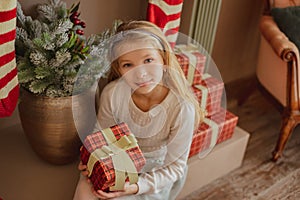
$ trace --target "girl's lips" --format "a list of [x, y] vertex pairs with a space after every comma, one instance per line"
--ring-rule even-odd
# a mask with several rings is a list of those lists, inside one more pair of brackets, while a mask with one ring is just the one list
[[139, 83], [137, 83], [135, 84], [139, 87], [142, 87], [152, 84], [153, 81], [151, 80], [143, 82]]

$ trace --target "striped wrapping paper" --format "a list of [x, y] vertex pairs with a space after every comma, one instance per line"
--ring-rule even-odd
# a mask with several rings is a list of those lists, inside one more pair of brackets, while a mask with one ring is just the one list
[[1, 0], [0, 7], [0, 117], [10, 116], [14, 110], [16, 106], [19, 94], [19, 86], [18, 82], [15, 55], [15, 49], [16, 23], [16, 0]]
[[[124, 160], [124, 156], [119, 157], [123, 160], [119, 160], [119, 164], [122, 164], [118, 167], [116, 162], [114, 162], [116, 157], [114, 159], [113, 157], [120, 153], [120, 148], [117, 149], [117, 153], [109, 153], [103, 157], [99, 154], [93, 154], [97, 150], [101, 149], [101, 151], [107, 149], [107, 147], [113, 149], [121, 139], [125, 137], [130, 136], [134, 137], [125, 123], [121, 123], [106, 129], [102, 129], [101, 131], [88, 135], [84, 141], [80, 156], [83, 164], [87, 165], [90, 172], [89, 178], [93, 184], [95, 190], [113, 191], [116, 189], [112, 189], [116, 183], [117, 175], [119, 167], [123, 167], [125, 164]], [[145, 164], [145, 159], [138, 145], [137, 144], [133, 145], [127, 145], [124, 147], [124, 151], [129, 157], [130, 161], [135, 167], [137, 172], [139, 172]], [[90, 169], [89, 167], [89, 163], [92, 157], [94, 157], [96, 161]], [[110, 134], [111, 135], [107, 134], [107, 130], [110, 130]], [[113, 142], [111, 141], [116, 140]]]
[[182, 10], [183, 0], [149, 0], [148, 2], [147, 15], [147, 20], [154, 23], [155, 24], [162, 29], [167, 39], [171, 46], [171, 48], [175, 46], [178, 34], [180, 24], [181, 14]]
[[205, 118], [204, 122], [201, 123], [198, 128], [194, 133], [190, 150], [189, 157], [191, 157], [197, 154], [201, 157], [206, 155], [212, 150], [214, 146], [231, 138], [233, 134], [238, 121], [238, 117], [222, 107], [219, 111], [212, 116]]

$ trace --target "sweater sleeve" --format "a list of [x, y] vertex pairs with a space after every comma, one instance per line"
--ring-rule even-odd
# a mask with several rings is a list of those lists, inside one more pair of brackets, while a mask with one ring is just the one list
[[163, 189], [164, 187], [173, 184], [177, 180], [183, 177], [186, 166], [193, 134], [194, 128], [194, 123], [195, 109], [190, 103], [184, 103], [180, 105], [178, 116], [176, 116], [176, 119], [171, 127], [170, 134], [167, 147], [167, 154], [164, 163], [163, 167], [154, 171], [149, 172], [141, 174], [139, 178], [138, 184], [139, 188], [138, 194], [151, 193], [156, 193]]

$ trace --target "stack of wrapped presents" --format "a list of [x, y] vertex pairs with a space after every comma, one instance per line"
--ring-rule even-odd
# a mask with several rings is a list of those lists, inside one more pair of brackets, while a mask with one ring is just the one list
[[[197, 190], [215, 180], [225, 175], [231, 171], [241, 166], [249, 137], [248, 133], [237, 126], [238, 117], [226, 109], [226, 96], [223, 82], [218, 72], [217, 67], [210, 63], [210, 58], [203, 53], [202, 49], [190, 44], [181, 45], [177, 44], [174, 49], [175, 54], [191, 88], [199, 102], [201, 108], [205, 114], [204, 120], [199, 125], [194, 133], [190, 151], [188, 163], [189, 167], [188, 173], [185, 184], [177, 199], [183, 199], [192, 192]], [[215, 68], [210, 69], [209, 67]]]
[[174, 49], [175, 54], [191, 88], [198, 100], [201, 108], [205, 113], [205, 118], [199, 125], [198, 129], [194, 133], [191, 147], [189, 157], [196, 155], [203, 156], [207, 155], [214, 147], [216, 145], [231, 138], [238, 121], [238, 117], [224, 108], [222, 104], [222, 97], [224, 95], [224, 84], [222, 80], [214, 74], [210, 74], [206, 71], [214, 71], [205, 69], [206, 65], [207, 57], [199, 51], [197, 47], [191, 44], [185, 45], [176, 45]]

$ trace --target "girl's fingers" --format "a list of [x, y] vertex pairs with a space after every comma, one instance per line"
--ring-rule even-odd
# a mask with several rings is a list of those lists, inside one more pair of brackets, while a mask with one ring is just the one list
[[97, 193], [99, 197], [97, 198], [108, 199], [118, 197], [123, 195], [121, 194], [125, 192], [110, 192], [108, 193], [101, 190], [99, 190], [95, 193]]
[[78, 166], [79, 171], [80, 170], [82, 175], [87, 177], [89, 173], [89, 171], [87, 169], [87, 165], [83, 165], [81, 161], [80, 162]]
[[89, 173], [89, 171], [87, 170], [83, 171], [81, 171], [81, 173], [82, 175], [87, 177]]
[[93, 189], [93, 193], [97, 198], [102, 199], [109, 199], [104, 195], [102, 195], [97, 192], [94, 190]]
[[87, 167], [87, 165], [83, 165], [81, 161], [80, 161], [78, 165], [78, 169], [81, 170], [85, 170]]
[[82, 171], [84, 168], [82, 164], [80, 163], [82, 162], [80, 162], [77, 167], [78, 169], [78, 170]]

